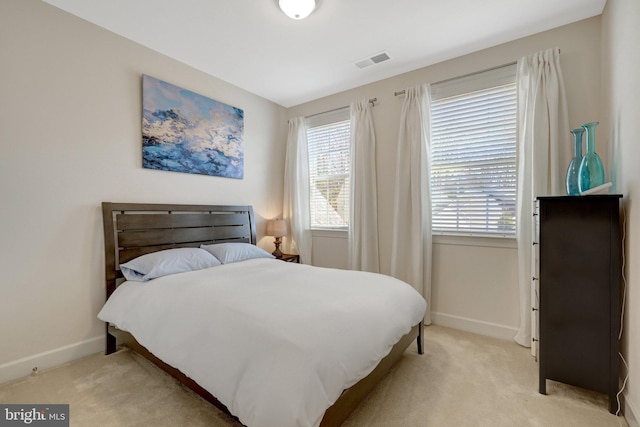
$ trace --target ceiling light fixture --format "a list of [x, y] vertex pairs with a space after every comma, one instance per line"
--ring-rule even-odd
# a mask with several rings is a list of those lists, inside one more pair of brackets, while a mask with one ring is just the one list
[[282, 11], [288, 16], [293, 19], [303, 19], [310, 15], [314, 11], [316, 7], [316, 0], [279, 0], [279, 6]]

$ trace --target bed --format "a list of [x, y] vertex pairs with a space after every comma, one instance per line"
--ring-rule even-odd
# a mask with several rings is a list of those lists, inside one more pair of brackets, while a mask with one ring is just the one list
[[149, 359], [207, 400], [248, 426], [339, 426], [397, 361], [415, 339], [418, 353], [423, 354], [422, 320], [426, 303], [411, 287], [395, 279], [371, 273], [326, 269], [261, 257], [157, 278], [146, 282], [125, 281], [120, 266], [142, 256], [181, 248], [220, 247], [233, 243], [256, 247], [255, 219], [252, 206], [149, 204], [103, 202], [102, 206], [105, 242], [105, 277], [107, 300], [100, 317], [106, 321], [106, 355], [115, 352], [118, 344], [125, 344]]

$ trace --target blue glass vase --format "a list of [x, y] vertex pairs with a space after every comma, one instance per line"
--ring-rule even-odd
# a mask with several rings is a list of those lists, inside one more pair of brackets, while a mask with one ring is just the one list
[[571, 161], [567, 170], [566, 181], [567, 195], [580, 195], [579, 182], [579, 170], [583, 158], [582, 151], [583, 136], [584, 130], [583, 128], [578, 128], [570, 131], [574, 138], [574, 156]]
[[600, 158], [595, 151], [595, 129], [599, 122], [593, 122], [582, 125], [586, 132], [587, 136], [587, 151], [582, 160], [579, 170], [579, 191], [583, 192], [587, 190], [604, 184], [604, 169]]

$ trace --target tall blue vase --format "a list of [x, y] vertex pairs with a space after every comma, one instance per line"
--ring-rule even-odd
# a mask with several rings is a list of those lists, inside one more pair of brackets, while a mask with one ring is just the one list
[[593, 122], [582, 125], [586, 132], [587, 136], [587, 152], [584, 156], [580, 165], [579, 172], [579, 191], [583, 192], [587, 190], [604, 184], [604, 169], [600, 158], [595, 151], [595, 129], [599, 122]]
[[580, 195], [579, 182], [579, 171], [583, 156], [582, 151], [583, 136], [584, 130], [583, 128], [578, 128], [570, 131], [574, 138], [574, 156], [571, 161], [567, 170], [566, 181], [566, 189], [568, 195]]

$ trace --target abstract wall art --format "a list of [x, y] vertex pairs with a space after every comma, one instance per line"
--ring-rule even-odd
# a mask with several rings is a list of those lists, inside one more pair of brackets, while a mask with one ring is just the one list
[[242, 179], [244, 171], [244, 149], [243, 144], [244, 114], [243, 110], [203, 96], [149, 76], [143, 74], [142, 85], [143, 89], [142, 136], [143, 144], [142, 155], [144, 168]]

